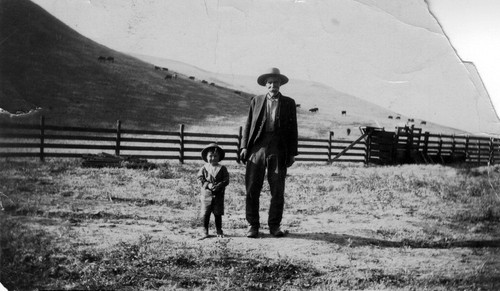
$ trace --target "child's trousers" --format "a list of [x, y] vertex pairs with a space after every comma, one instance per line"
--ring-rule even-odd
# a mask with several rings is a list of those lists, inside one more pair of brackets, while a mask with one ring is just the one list
[[[203, 216], [203, 225], [206, 232], [208, 233], [210, 218], [212, 213], [211, 209], [210, 211], [206, 211]], [[215, 223], [217, 234], [222, 234], [222, 215], [216, 215], [214, 214], [215, 219]]]

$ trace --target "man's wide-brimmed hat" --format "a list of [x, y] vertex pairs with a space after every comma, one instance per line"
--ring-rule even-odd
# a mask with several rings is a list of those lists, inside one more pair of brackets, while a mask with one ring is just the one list
[[257, 83], [262, 86], [266, 86], [265, 85], [267, 81], [267, 78], [272, 77], [279, 77], [281, 81], [281, 85], [287, 84], [286, 83], [290, 80], [286, 76], [281, 74], [279, 69], [277, 68], [269, 68], [267, 71], [267, 73], [265, 73], [259, 76], [257, 80]]
[[202, 158], [205, 162], [209, 162], [207, 160], [207, 153], [210, 151], [216, 150], [219, 155], [219, 159], [220, 161], [224, 159], [225, 155], [225, 151], [216, 143], [210, 143], [203, 149], [201, 153]]

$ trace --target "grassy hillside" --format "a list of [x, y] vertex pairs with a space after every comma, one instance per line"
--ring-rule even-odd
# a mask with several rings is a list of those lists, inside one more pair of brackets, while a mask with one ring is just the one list
[[[40, 114], [46, 115], [47, 123], [85, 126], [101, 124], [112, 124], [118, 119], [123, 120], [126, 127], [155, 127], [161, 129], [177, 126], [181, 123], [189, 124], [195, 120], [198, 122], [215, 115], [232, 116], [240, 116], [246, 113], [249, 95], [239, 96], [230, 89], [210, 86], [182, 75], [175, 80], [164, 80], [167, 72], [155, 69], [152, 65], [122, 53], [109, 49], [82, 36], [30, 1], [22, 0], [0, 0], [0, 38], [2, 42], [0, 46], [0, 107], [10, 112], [25, 111], [38, 107], [43, 108], [38, 113], [24, 118], [8, 118], [3, 114], [2, 119], [26, 121], [28, 119], [38, 120]], [[114, 62], [98, 62], [98, 56], [114, 56]]]

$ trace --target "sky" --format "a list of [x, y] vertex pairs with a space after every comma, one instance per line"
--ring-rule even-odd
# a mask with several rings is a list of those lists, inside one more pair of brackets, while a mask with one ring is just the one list
[[469, 61], [474, 63], [489, 94], [498, 116], [500, 113], [500, 81], [498, 80], [500, 75], [500, 0], [427, 0], [431, 11], [438, 20], [460, 58], [464, 61]]

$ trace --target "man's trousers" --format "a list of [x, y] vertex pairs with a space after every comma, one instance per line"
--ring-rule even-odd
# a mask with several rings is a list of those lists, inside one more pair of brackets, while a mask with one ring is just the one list
[[261, 137], [253, 147], [247, 162], [245, 181], [247, 194], [246, 199], [246, 218], [248, 223], [252, 226], [258, 228], [260, 227], [259, 207], [259, 200], [266, 172], [271, 194], [271, 201], [269, 210], [268, 223], [270, 230], [280, 227], [283, 213], [286, 170], [286, 154], [284, 150], [279, 148], [278, 139], [271, 133], [267, 133]]

